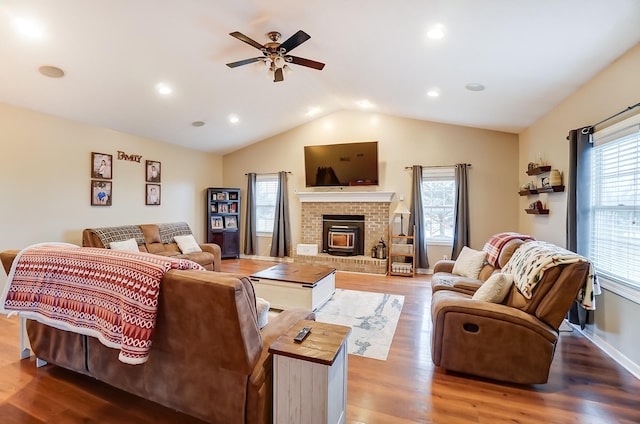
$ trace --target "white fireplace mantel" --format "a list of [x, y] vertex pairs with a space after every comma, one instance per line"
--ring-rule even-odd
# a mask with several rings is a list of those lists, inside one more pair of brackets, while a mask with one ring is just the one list
[[315, 202], [390, 202], [395, 193], [393, 192], [368, 191], [364, 192], [344, 191], [318, 192], [296, 192], [299, 198], [300, 202], [304, 203]]

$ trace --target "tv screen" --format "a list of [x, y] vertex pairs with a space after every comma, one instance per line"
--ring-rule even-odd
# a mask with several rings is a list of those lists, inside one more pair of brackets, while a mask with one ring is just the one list
[[332, 186], [378, 185], [378, 142], [360, 142], [328, 145], [304, 146], [305, 162], [305, 178], [307, 187]]

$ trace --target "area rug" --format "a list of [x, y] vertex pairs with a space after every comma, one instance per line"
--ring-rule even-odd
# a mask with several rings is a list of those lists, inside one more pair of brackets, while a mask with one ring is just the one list
[[348, 342], [348, 353], [378, 360], [386, 360], [403, 306], [404, 296], [370, 292], [337, 289], [331, 299], [316, 312], [316, 321], [352, 327]]

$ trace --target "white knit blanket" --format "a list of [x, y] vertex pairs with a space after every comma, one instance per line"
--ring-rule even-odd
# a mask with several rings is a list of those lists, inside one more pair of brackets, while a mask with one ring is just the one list
[[[522, 245], [518, 248], [502, 270], [502, 272], [512, 274], [515, 285], [525, 298], [530, 299], [534, 288], [541, 279], [546, 270], [558, 265], [579, 262], [589, 262], [587, 258], [553, 244], [541, 241], [531, 241]], [[592, 265], [590, 264], [588, 277], [584, 285], [579, 292], [577, 298], [582, 307], [588, 310], [595, 310], [595, 296], [601, 293]]]

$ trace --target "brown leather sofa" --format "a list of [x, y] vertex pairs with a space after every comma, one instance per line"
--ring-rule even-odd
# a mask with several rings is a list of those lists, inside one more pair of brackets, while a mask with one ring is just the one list
[[[165, 274], [160, 287], [158, 312], [152, 347], [147, 362], [141, 365], [127, 365], [118, 360], [119, 350], [106, 347], [95, 338], [56, 329], [32, 320], [27, 320], [27, 331], [32, 349], [39, 359], [95, 378], [113, 386], [211, 423], [270, 423], [272, 419], [272, 355], [267, 351], [273, 341], [301, 319], [315, 319], [314, 315], [310, 310], [292, 309], [284, 311], [270, 321], [261, 331], [258, 327], [255, 296], [252, 284], [247, 277], [227, 273], [196, 271], [170, 270]], [[18, 251], [0, 252], [0, 258], [7, 274]]]
[[433, 329], [432, 334], [432, 360], [435, 365], [448, 370], [511, 383], [526, 384], [546, 383], [559, 335], [559, 327], [580, 290], [588, 278], [590, 264], [586, 261], [556, 266], [547, 270], [533, 291], [531, 299], [526, 299], [513, 284], [503, 303], [492, 303], [472, 299], [474, 289], [464, 280], [459, 284], [434, 286], [431, 309]]
[[131, 225], [84, 229], [82, 235], [82, 247], [108, 248], [110, 242], [131, 239], [136, 239], [140, 251], [166, 256], [188, 259], [198, 263], [208, 270], [221, 271], [221, 248], [216, 244], [199, 244], [202, 252], [182, 254], [173, 236], [193, 234], [187, 222], [176, 222], [174, 223]]

